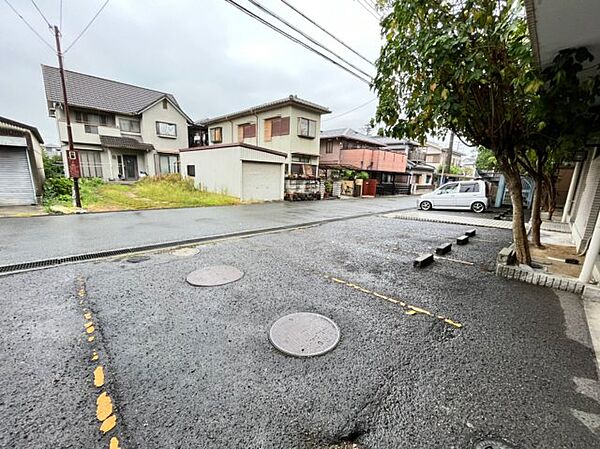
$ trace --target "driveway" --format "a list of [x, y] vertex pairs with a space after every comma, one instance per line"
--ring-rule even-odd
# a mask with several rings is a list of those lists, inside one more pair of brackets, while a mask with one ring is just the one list
[[[340, 448], [353, 443], [360, 448], [474, 448], [477, 443], [491, 439], [516, 449], [592, 448], [600, 446], [598, 372], [579, 297], [500, 278], [492, 274], [496, 252], [510, 240], [510, 231], [479, 227], [477, 237], [425, 269], [412, 268], [413, 256], [463, 234], [466, 226], [399, 220], [379, 215], [283, 232], [200, 245], [195, 256], [165, 251], [150, 254], [148, 260], [111, 259], [6, 276], [0, 284], [0, 327], [3, 337], [0, 341], [0, 446], [20, 448], [65, 447], [108, 448], [109, 438], [118, 438], [123, 448]], [[319, 312], [334, 320], [341, 330], [341, 343], [330, 353], [314, 358], [290, 358], [272, 347], [267, 336], [272, 323], [283, 315], [300, 311]], [[243, 279], [220, 287], [198, 288], [185, 283], [186, 274], [197, 268], [217, 264], [230, 264], [244, 271]], [[103, 435], [97, 416], [99, 396], [110, 396], [115, 425]], [[105, 374], [104, 385], [95, 387], [93, 373], [101, 365]], [[94, 327], [90, 334], [83, 329], [86, 322]]]
[[53, 258], [167, 242], [282, 226], [300, 225], [311, 222], [411, 208], [415, 207], [415, 196], [383, 197], [371, 199], [351, 199], [309, 202], [281, 202], [236, 206], [161, 210], [24, 218], [0, 218], [0, 266]]

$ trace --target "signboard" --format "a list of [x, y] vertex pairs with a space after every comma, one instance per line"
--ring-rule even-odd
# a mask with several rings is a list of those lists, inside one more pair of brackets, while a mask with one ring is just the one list
[[80, 178], [80, 171], [79, 156], [77, 151], [73, 150], [67, 151], [67, 156], [69, 172], [69, 176], [73, 178]]

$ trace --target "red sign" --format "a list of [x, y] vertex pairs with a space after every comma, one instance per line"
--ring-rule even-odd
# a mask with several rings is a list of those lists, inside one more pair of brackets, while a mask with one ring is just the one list
[[75, 178], [80, 178], [80, 171], [79, 156], [77, 151], [73, 150], [68, 150], [67, 154], [69, 173], [70, 177]]

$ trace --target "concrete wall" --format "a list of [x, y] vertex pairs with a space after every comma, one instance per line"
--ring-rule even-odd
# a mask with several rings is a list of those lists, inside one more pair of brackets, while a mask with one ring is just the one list
[[222, 148], [211, 150], [207, 150], [185, 151], [180, 153], [181, 167], [181, 173], [184, 178], [188, 178], [187, 171], [187, 165], [195, 165], [195, 171], [194, 184], [197, 189], [220, 193], [240, 198], [242, 193], [242, 171], [241, 152], [240, 147], [232, 147], [230, 148]]

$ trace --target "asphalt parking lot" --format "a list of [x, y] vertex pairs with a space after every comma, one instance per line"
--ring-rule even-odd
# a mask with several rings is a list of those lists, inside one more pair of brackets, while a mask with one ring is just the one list
[[[350, 443], [362, 448], [473, 448], [482, 440], [495, 440], [513, 448], [591, 448], [600, 446], [595, 418], [600, 414], [597, 370], [580, 301], [573, 295], [498, 278], [493, 273], [495, 255], [510, 239], [510, 231], [481, 228], [472, 240], [425, 269], [412, 268], [414, 256], [463, 234], [467, 226], [408, 221], [376, 216], [203, 245], [195, 255], [154, 252], [136, 263], [117, 258], [0, 277], [0, 301], [4, 312], [0, 318], [0, 446], [17, 448], [76, 447], [108, 447], [110, 438], [118, 438], [121, 448], [337, 448]], [[268, 341], [269, 326], [282, 315], [300, 311], [316, 312], [332, 318], [341, 330], [341, 342], [332, 352], [315, 358], [292, 358], [277, 351]], [[241, 280], [220, 287], [198, 288], [184, 282], [188, 273], [202, 266], [229, 264], [245, 272]], [[116, 422], [104, 435], [99, 429], [97, 397], [103, 391], [110, 396]], [[102, 365], [105, 383], [95, 387], [93, 371]]]

